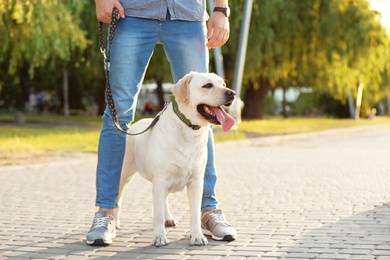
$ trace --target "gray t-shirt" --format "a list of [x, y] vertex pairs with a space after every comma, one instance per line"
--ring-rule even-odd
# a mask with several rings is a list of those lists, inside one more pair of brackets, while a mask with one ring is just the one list
[[205, 21], [208, 19], [208, 15], [206, 11], [206, 0], [119, 0], [125, 10], [125, 15], [132, 17], [152, 19], [164, 21], [167, 16], [168, 11], [172, 20], [199, 21]]

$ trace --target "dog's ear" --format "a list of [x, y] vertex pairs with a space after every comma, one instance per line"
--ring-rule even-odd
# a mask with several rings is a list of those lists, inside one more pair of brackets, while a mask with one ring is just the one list
[[176, 99], [184, 103], [186, 103], [188, 100], [188, 87], [191, 80], [193, 76], [193, 73], [190, 73], [186, 75], [175, 84], [171, 89], [171, 91], [174, 95]]

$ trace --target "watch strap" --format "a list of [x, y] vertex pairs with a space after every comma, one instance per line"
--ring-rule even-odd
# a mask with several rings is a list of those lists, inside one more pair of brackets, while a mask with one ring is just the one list
[[214, 7], [213, 12], [214, 12], [218, 11], [216, 12], [221, 12], [227, 17], [228, 17], [228, 13], [227, 12], [228, 8], [222, 7]]

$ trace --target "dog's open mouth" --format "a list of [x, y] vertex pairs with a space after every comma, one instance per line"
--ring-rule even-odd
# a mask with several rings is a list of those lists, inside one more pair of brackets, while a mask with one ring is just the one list
[[[213, 107], [205, 104], [201, 104], [197, 106], [197, 110], [208, 122], [212, 124], [221, 125], [223, 129], [225, 132], [230, 130], [235, 123], [234, 119], [228, 114], [220, 107]], [[225, 106], [229, 106], [233, 103], [229, 102], [231, 103], [225, 104]]]

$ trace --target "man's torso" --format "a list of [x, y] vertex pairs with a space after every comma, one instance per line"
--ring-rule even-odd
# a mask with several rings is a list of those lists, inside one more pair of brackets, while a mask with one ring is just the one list
[[141, 18], [160, 20], [162, 21], [166, 20], [167, 12], [169, 12], [171, 21], [172, 20], [199, 21], [203, 21], [207, 20], [208, 16], [206, 12], [206, 0], [139, 0], [119, 0], [125, 10], [125, 15], [127, 16]]

